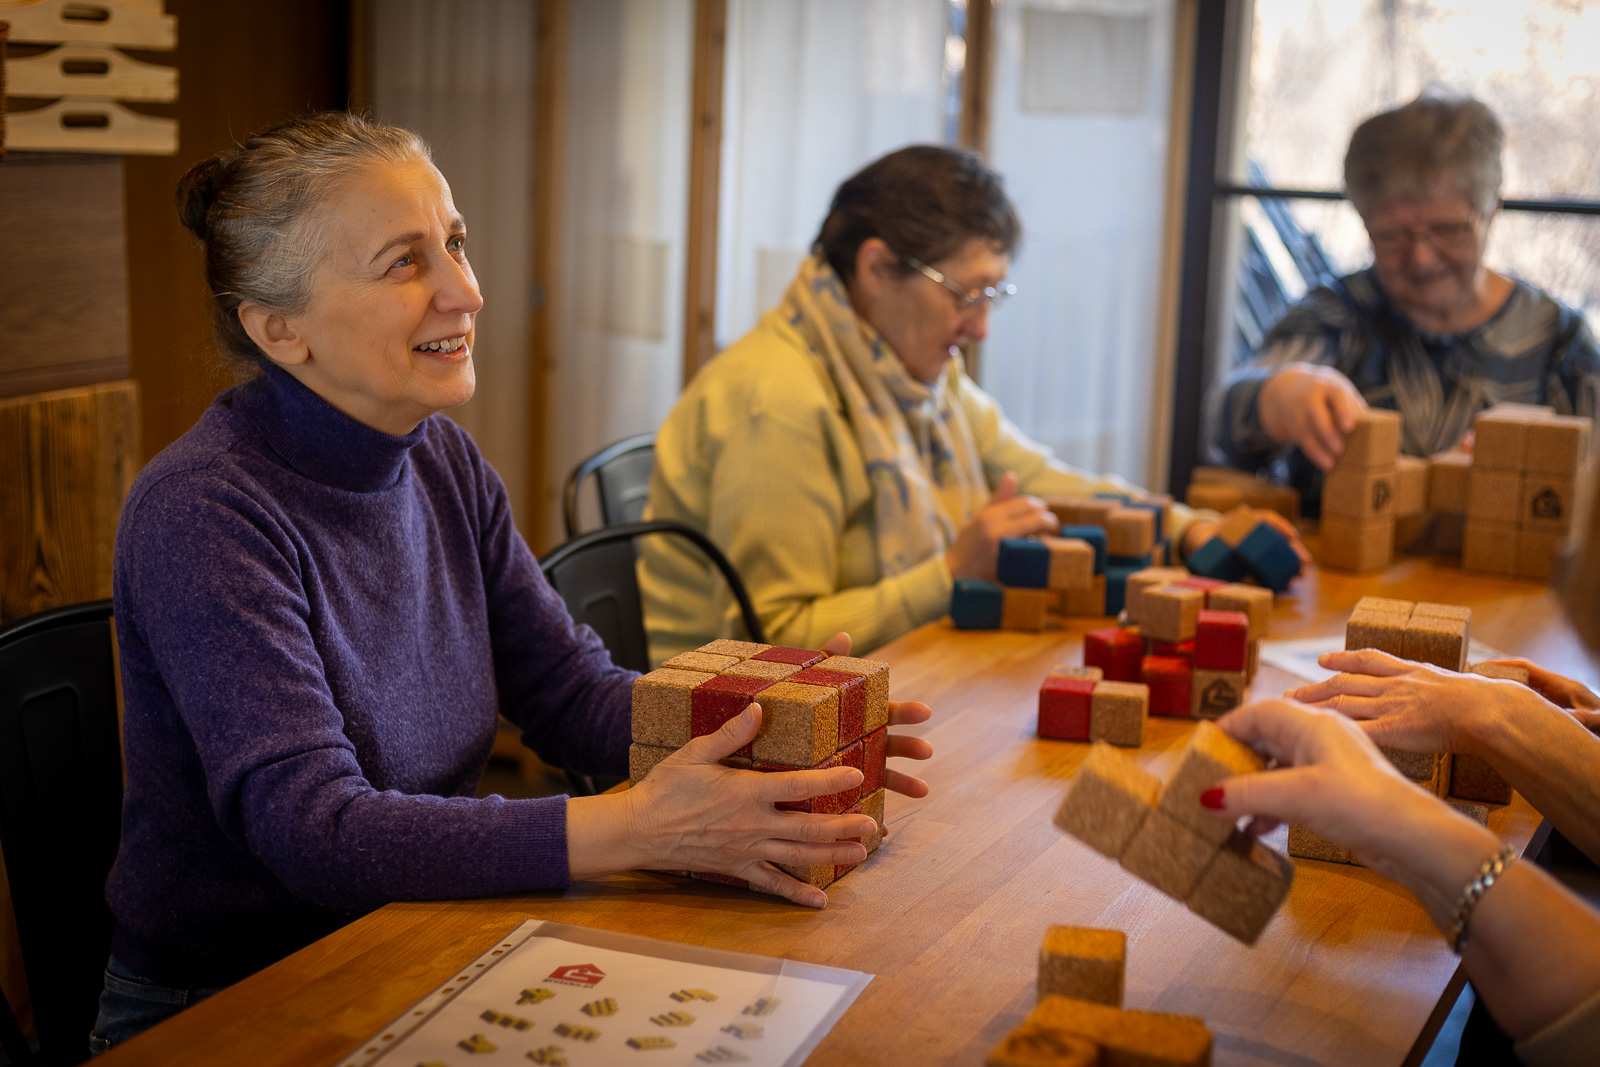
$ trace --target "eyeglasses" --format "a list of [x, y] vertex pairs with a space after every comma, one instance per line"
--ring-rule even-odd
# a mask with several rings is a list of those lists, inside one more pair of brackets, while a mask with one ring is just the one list
[[1437, 223], [1419, 228], [1397, 227], [1380, 230], [1368, 230], [1375, 253], [1389, 255], [1409, 252], [1417, 243], [1425, 241], [1437, 251], [1447, 253], [1469, 251], [1477, 238], [1478, 219]]
[[1016, 294], [1017, 286], [1007, 282], [997, 287], [986, 287], [966, 290], [934, 268], [913, 257], [901, 256], [904, 262], [949, 291], [956, 297], [958, 313], [964, 314], [973, 308], [982, 305], [998, 307], [1008, 298]]

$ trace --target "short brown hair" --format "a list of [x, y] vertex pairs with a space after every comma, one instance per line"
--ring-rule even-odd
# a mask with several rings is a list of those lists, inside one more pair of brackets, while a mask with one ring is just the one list
[[895, 253], [931, 264], [951, 254], [973, 237], [988, 239], [1004, 254], [1012, 254], [1021, 241], [1021, 223], [1003, 188], [1003, 180], [974, 153], [937, 145], [911, 145], [877, 159], [844, 181], [836, 191], [811, 251], [824, 256], [842, 280], [850, 281], [860, 246], [871, 237], [882, 239]]
[[1353, 132], [1344, 162], [1344, 179], [1347, 196], [1363, 216], [1395, 195], [1426, 194], [1443, 181], [1456, 182], [1482, 216], [1488, 217], [1498, 204], [1502, 175], [1503, 128], [1487, 105], [1470, 97], [1449, 98], [1422, 96], [1399, 108], [1368, 117]]

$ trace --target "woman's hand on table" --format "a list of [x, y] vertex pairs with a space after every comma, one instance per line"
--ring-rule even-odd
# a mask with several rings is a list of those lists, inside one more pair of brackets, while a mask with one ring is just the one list
[[1334, 368], [1308, 363], [1297, 362], [1284, 364], [1262, 383], [1257, 396], [1257, 407], [1262, 430], [1276, 442], [1297, 446], [1320, 470], [1330, 470], [1344, 450], [1346, 437], [1355, 427], [1357, 414], [1367, 407], [1365, 400], [1348, 378]]
[[958, 533], [954, 542], [944, 555], [953, 579], [995, 579], [1000, 540], [1056, 531], [1060, 527], [1057, 519], [1039, 498], [1019, 494], [1015, 473], [1007, 472], [987, 503]]
[[[886, 756], [925, 760], [933, 756], [933, 747], [925, 739], [889, 733]], [[890, 701], [889, 706], [889, 726], [914, 725], [927, 721], [932, 715], [931, 707], [921, 702], [900, 702]], [[927, 784], [919, 778], [889, 767], [886, 773], [886, 789], [913, 798], [926, 797], [929, 791]], [[849, 656], [852, 646], [852, 639], [848, 633], [840, 632], [823, 644], [822, 650], [837, 656]], [[885, 825], [884, 834], [888, 836], [888, 829]]]
[[1591, 712], [1600, 711], [1600, 698], [1580, 682], [1564, 677], [1525, 659], [1511, 658], [1483, 661], [1487, 665], [1493, 665], [1522, 668], [1528, 671], [1530, 678], [1529, 685], [1542, 696], [1560, 708], [1576, 712]]
[[[1299, 531], [1291, 522], [1276, 512], [1263, 510], [1258, 512], [1261, 518], [1284, 536], [1298, 557], [1303, 567], [1312, 563], [1312, 556], [1299, 539]], [[1215, 535], [1220, 523], [1210, 519], [1198, 519], [1186, 528], [1180, 548], [1185, 559], [1197, 551]]]

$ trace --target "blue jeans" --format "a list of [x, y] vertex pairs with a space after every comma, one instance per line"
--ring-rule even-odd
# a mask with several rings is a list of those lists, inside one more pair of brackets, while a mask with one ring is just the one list
[[161, 986], [137, 975], [112, 955], [105, 970], [105, 986], [100, 998], [98, 1016], [89, 1038], [90, 1055], [98, 1055], [178, 1013], [187, 1007], [220, 991], [216, 988], [177, 987]]

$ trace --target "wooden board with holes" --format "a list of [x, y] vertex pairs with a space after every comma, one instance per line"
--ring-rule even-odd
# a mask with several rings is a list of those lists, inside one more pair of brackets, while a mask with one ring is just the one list
[[57, 100], [43, 107], [10, 111], [7, 120], [7, 146], [9, 150], [115, 154], [172, 155], [178, 150], [178, 120], [140, 114], [113, 100], [82, 98]]
[[0, 18], [11, 23], [11, 40], [16, 43], [65, 43], [99, 44], [147, 50], [170, 51], [177, 47], [177, 17], [161, 12], [158, 5], [146, 0], [130, 3], [112, 0], [0, 0]]
[[7, 59], [7, 91], [11, 96], [47, 98], [74, 98], [83, 97], [170, 103], [178, 98], [178, 68], [137, 60], [110, 46], [66, 44], [35, 55]]

